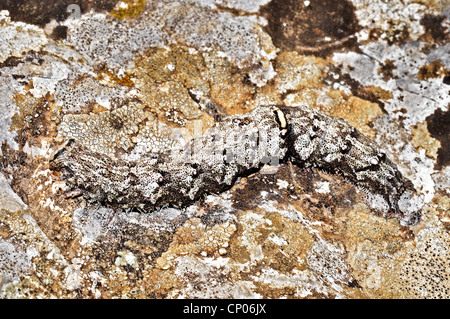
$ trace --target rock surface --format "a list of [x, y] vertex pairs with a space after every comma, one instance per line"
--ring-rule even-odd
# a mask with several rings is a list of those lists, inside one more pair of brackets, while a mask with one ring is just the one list
[[[450, 179], [449, 156], [450, 54], [449, 33], [450, 7], [447, 1], [404, 0], [272, 1], [165, 0], [79, 1], [31, 1], [26, 5], [4, 0], [0, 9], [0, 298], [429, 298], [450, 298]], [[416, 226], [402, 227], [396, 219], [386, 219], [376, 214], [363, 191], [340, 177], [317, 170], [284, 165], [239, 179], [228, 192], [208, 196], [185, 209], [165, 208], [153, 211], [115, 211], [79, 197], [67, 197], [65, 182], [49, 168], [49, 157], [70, 138], [94, 150], [120, 159], [135, 159], [149, 152], [165, 152], [199, 135], [226, 115], [247, 112], [263, 104], [302, 105], [344, 118], [385, 150], [423, 197], [422, 221]]]

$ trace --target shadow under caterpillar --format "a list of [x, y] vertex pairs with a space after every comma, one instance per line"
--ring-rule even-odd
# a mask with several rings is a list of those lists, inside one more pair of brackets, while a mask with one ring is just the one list
[[403, 176], [378, 145], [363, 135], [344, 120], [305, 107], [269, 106], [261, 106], [250, 112], [231, 116], [217, 123], [202, 136], [187, 143], [183, 149], [176, 150], [171, 153], [145, 156], [137, 161], [117, 160], [103, 154], [94, 152], [72, 140], [54, 155], [50, 162], [50, 169], [61, 171], [68, 184], [78, 193], [89, 199], [101, 202], [112, 207], [150, 209], [165, 206], [183, 207], [199, 199], [206, 194], [219, 193], [231, 188], [237, 178], [259, 170], [264, 164], [275, 165], [288, 161], [300, 166], [314, 166], [329, 172], [341, 174], [347, 179], [382, 201], [385, 208], [383, 213], [385, 217], [397, 217], [402, 225], [414, 225], [420, 221], [420, 208], [415, 204], [417, 196], [412, 183]]

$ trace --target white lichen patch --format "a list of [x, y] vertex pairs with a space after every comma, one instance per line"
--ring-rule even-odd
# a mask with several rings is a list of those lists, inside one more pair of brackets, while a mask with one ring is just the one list
[[263, 6], [269, 3], [271, 0], [256, 0], [252, 1], [244, 0], [183, 0], [189, 2], [193, 2], [197, 3], [202, 6], [210, 8], [210, 9], [223, 8], [235, 9], [249, 13], [255, 13]]
[[118, 256], [115, 261], [115, 265], [120, 266], [130, 266], [136, 269], [138, 269], [139, 265], [136, 258], [131, 251], [121, 251], [117, 253]]
[[391, 0], [387, 1], [383, 0], [351, 0], [356, 9], [355, 13], [361, 26], [368, 29], [377, 28], [383, 32], [381, 36], [382, 39], [393, 41], [397, 40], [401, 33], [405, 30], [408, 32], [412, 40], [416, 40], [424, 33], [424, 27], [420, 24], [420, 20], [426, 12], [427, 7], [413, 0]]
[[330, 192], [329, 183], [330, 182], [323, 181], [319, 181], [315, 183], [316, 187], [316, 192], [324, 194]]
[[286, 188], [290, 185], [289, 184], [287, 181], [278, 179], [277, 181], [277, 185], [279, 189], [288, 189]]
[[[183, 44], [202, 51], [213, 49], [221, 52], [234, 63], [241, 67], [255, 66], [261, 63], [264, 82], [271, 78], [274, 74], [269, 61], [274, 58], [276, 51], [269, 37], [259, 30], [257, 25], [264, 25], [266, 21], [256, 16], [234, 16], [227, 12], [216, 12], [191, 2], [181, 1], [148, 1], [140, 19], [128, 19], [117, 21], [104, 14], [92, 13], [85, 14], [79, 19], [72, 19], [65, 22], [69, 29], [67, 43], [73, 45], [85, 58], [91, 64], [105, 62], [113, 69], [129, 69], [133, 67], [133, 58], [147, 48], [164, 47], [171, 44]], [[261, 75], [256, 82], [260, 83]], [[92, 42], [92, 37], [98, 40]]]
[[[409, 42], [403, 45], [389, 45], [384, 41], [379, 41], [360, 46], [362, 53], [351, 52], [345, 53], [335, 53], [332, 59], [343, 65], [343, 71], [359, 82], [364, 86], [372, 86], [381, 88], [392, 93], [392, 98], [385, 100], [385, 108], [389, 115], [394, 118], [402, 117], [405, 127], [409, 127], [423, 121], [437, 109], [446, 110], [450, 102], [449, 85], [443, 83], [442, 78], [432, 78], [425, 80], [420, 80], [418, 76], [420, 68], [428, 63], [428, 56], [432, 53], [427, 53], [425, 42]], [[380, 70], [387, 63], [391, 63], [394, 67], [392, 71], [393, 75], [389, 78], [385, 78]]]
[[318, 294], [329, 295], [330, 292], [328, 288], [315, 274], [310, 271], [306, 270], [305, 271], [293, 270], [291, 274], [284, 274], [272, 269], [263, 269], [260, 275], [253, 277], [255, 283], [261, 283], [277, 289], [284, 289], [289, 288], [294, 291], [294, 296], [298, 298], [306, 298], [314, 294]]
[[79, 79], [66, 79], [59, 81], [55, 88], [55, 97], [58, 105], [61, 105], [63, 112], [78, 112], [89, 103], [96, 103], [107, 109], [111, 109], [111, 100], [119, 98], [124, 98], [126, 89], [123, 87], [110, 87], [103, 85], [95, 79], [89, 76]]
[[189, 256], [183, 256], [176, 259], [177, 268], [176, 266], [175, 274], [183, 284], [181, 289], [172, 291], [169, 298], [261, 298], [260, 294], [254, 292], [255, 286], [251, 281], [239, 280], [232, 279], [232, 269], [227, 259], [222, 258], [216, 259], [223, 262], [212, 262], [207, 258], [200, 259]]
[[38, 27], [21, 22], [11, 22], [8, 11], [2, 10], [0, 13], [0, 26], [1, 30], [0, 37], [0, 63], [1, 63], [11, 56], [20, 57], [25, 53], [33, 50], [38, 51], [49, 41], [42, 29]]
[[[423, 16], [444, 17], [443, 28], [448, 26], [449, 11], [434, 12], [429, 2], [420, 0], [352, 0], [361, 31], [356, 34], [358, 50], [344, 46], [329, 59], [278, 50], [264, 28], [268, 22], [257, 14], [270, 0], [123, 0], [109, 13], [85, 12], [80, 18], [48, 24], [45, 29], [10, 20], [6, 11], [0, 11], [0, 144], [7, 141], [2, 168], [8, 180], [0, 173], [0, 298], [106, 298], [110, 297], [215, 298], [319, 298], [350, 297], [401, 298], [446, 298], [450, 296], [448, 210], [449, 169], [434, 167], [441, 146], [425, 147], [423, 136], [432, 141], [431, 134], [414, 136], [413, 127], [438, 110], [449, 111], [447, 71], [450, 67], [450, 46], [440, 41], [427, 43], [429, 35]], [[406, 177], [411, 179], [421, 198], [405, 191], [396, 202], [404, 213], [422, 209], [422, 222], [415, 226], [401, 227], [402, 221], [375, 216], [366, 205], [354, 206], [354, 188], [343, 199], [332, 177], [316, 182], [308, 179], [308, 189], [296, 184], [295, 177], [284, 175], [282, 166], [275, 178], [239, 176], [229, 191], [210, 195], [185, 208], [138, 209], [114, 209], [64, 195], [78, 195], [79, 189], [65, 194], [70, 185], [48, 169], [47, 160], [60, 142], [72, 139], [92, 150], [129, 162], [177, 149], [227, 115], [247, 112], [263, 105], [281, 105], [320, 109], [334, 116], [343, 117], [360, 132], [378, 143]], [[36, 99], [55, 106], [42, 123], [52, 125], [44, 140], [20, 121], [22, 116], [39, 125], [44, 113], [33, 113]], [[67, 26], [67, 39], [51, 40], [56, 26]], [[345, 202], [345, 206], [321, 208], [323, 198]], [[389, 210], [383, 195], [372, 197], [374, 207]], [[335, 127], [316, 121], [306, 125], [326, 127], [325, 133], [337, 133]], [[439, 65], [439, 71], [420, 75], [424, 68]], [[286, 127], [289, 122], [278, 111], [279, 126]], [[366, 161], [375, 167], [381, 162], [371, 155]], [[300, 1], [306, 11], [316, 4], [311, 1]], [[30, 103], [17, 103], [18, 95], [29, 97]], [[302, 170], [302, 179], [318, 176]], [[252, 190], [252, 178], [258, 179], [258, 186]], [[220, 177], [219, 170], [210, 176]]]
[[408, 139], [392, 138], [392, 132], [398, 132], [401, 134], [405, 134], [404, 130], [400, 128], [386, 116], [381, 116], [374, 122], [374, 126], [378, 133], [375, 140], [378, 144], [383, 145], [388, 154], [397, 154], [398, 161], [397, 161], [399, 170], [413, 182], [415, 188], [419, 190], [419, 194], [423, 197], [423, 201], [426, 203], [433, 199], [435, 192], [435, 184], [432, 178], [432, 174], [434, 173], [434, 162], [432, 158], [427, 157], [424, 150], [417, 152]]

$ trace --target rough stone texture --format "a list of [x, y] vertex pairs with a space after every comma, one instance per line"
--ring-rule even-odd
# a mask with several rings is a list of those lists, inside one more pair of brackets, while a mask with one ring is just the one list
[[[2, 1], [0, 16], [0, 298], [244, 298], [450, 298], [450, 225], [449, 78], [450, 60], [449, 27], [450, 9], [447, 1], [358, 1], [274, 1], [202, 0], [159, 1], [129, 0], [79, 1], [81, 17], [66, 10], [71, 1]], [[67, 186], [60, 176], [49, 169], [49, 158], [69, 138], [121, 160], [138, 159], [142, 154], [163, 152], [184, 144], [229, 114], [246, 113], [265, 103], [315, 108], [332, 115], [342, 117], [382, 147], [425, 199], [421, 223], [412, 227], [401, 226], [397, 220], [376, 215], [363, 191], [341, 177], [316, 170], [284, 165], [242, 178], [227, 192], [208, 196], [183, 209], [163, 208], [152, 211], [114, 211], [64, 192]]]

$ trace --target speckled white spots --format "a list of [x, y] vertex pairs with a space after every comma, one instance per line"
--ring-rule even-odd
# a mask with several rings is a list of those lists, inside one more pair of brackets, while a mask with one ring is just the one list
[[131, 158], [152, 152], [157, 152], [162, 153], [172, 149], [177, 143], [172, 137], [171, 130], [156, 122], [156, 116], [152, 113], [145, 110], [145, 105], [138, 103], [131, 103], [120, 108], [115, 109], [111, 111], [105, 111], [98, 114], [81, 114], [77, 115], [69, 114], [64, 117], [60, 125], [57, 139], [61, 141], [67, 140], [72, 138], [94, 151], [107, 154], [114, 157], [117, 151], [120, 149], [130, 152], [127, 157]]
[[288, 244], [288, 242], [283, 238], [274, 234], [272, 234], [267, 238], [279, 246], [283, 246]]
[[65, 281], [65, 287], [69, 290], [74, 290], [78, 288], [82, 285], [83, 276], [81, 270], [82, 263], [77, 259], [79, 258], [75, 258], [71, 261], [74, 261], [74, 263], [68, 266], [64, 269]]
[[330, 188], [329, 187], [330, 183], [325, 181], [319, 181], [315, 183], [316, 188], [316, 192], [320, 193], [325, 194], [330, 192]]
[[380, 38], [393, 41], [400, 37], [403, 30], [407, 30], [410, 36], [413, 40], [417, 40], [423, 33], [424, 29], [420, 22], [427, 9], [426, 6], [419, 3], [413, 0], [351, 0], [356, 9], [355, 13], [361, 26], [368, 29], [373, 28], [379, 28], [383, 33]]
[[[3, 274], [3, 278], [2, 280], [4, 284], [19, 279], [19, 277], [29, 273], [32, 269], [32, 264], [31, 259], [27, 252], [21, 248], [16, 246], [9, 242], [2, 240], [0, 242], [0, 269]], [[0, 295], [1, 297], [1, 290]]]
[[119, 251], [117, 254], [118, 256], [115, 261], [115, 265], [120, 266], [130, 266], [136, 269], [140, 268], [136, 258], [131, 251]]
[[350, 268], [345, 261], [344, 255], [345, 251], [343, 247], [338, 247], [333, 244], [322, 239], [319, 239], [309, 252], [306, 260], [309, 268], [323, 280], [330, 284], [336, 291], [342, 291], [341, 284], [348, 284], [351, 280]]
[[86, 106], [86, 104], [94, 102], [108, 109], [110, 108], [110, 103], [111, 99], [124, 98], [127, 87], [110, 87], [102, 84], [94, 78], [84, 76], [82, 79], [69, 79], [58, 82], [55, 88], [55, 95], [58, 105], [61, 105], [64, 112], [80, 112], [82, 108]]
[[279, 189], [288, 189], [286, 188], [290, 185], [289, 184], [287, 181], [283, 180], [277, 179], [277, 185]]

